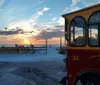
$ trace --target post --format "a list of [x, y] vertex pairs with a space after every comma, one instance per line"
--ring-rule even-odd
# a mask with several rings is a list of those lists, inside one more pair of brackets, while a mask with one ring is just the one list
[[46, 40], [46, 55], [47, 53], [47, 38]]
[[60, 36], [60, 50], [62, 47], [62, 38]]
[[66, 44], [66, 38], [65, 40], [65, 46]]

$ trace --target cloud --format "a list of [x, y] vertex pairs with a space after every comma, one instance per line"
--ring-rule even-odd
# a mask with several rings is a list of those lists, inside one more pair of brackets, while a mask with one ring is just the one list
[[39, 30], [37, 31], [45, 30], [49, 28], [53, 28], [53, 26], [51, 25], [40, 24], [38, 23], [35, 27]]
[[[39, 33], [42, 29], [45, 29], [52, 26], [48, 25], [45, 25], [38, 23], [38, 18], [42, 15], [38, 13], [35, 14], [35, 15], [28, 20], [20, 20], [20, 21], [8, 24], [7, 28], [9, 29], [7, 30], [15, 29], [17, 27], [21, 28], [21, 30], [22, 28], [24, 32], [27, 33], [26, 31], [31, 32], [31, 34], [34, 30], [35, 31], [33, 35], [35, 35]], [[49, 8], [46, 8], [46, 7], [42, 9], [41, 12], [44, 13], [44, 12], [49, 10]]]
[[81, 9], [82, 8], [76, 5], [80, 2], [80, 4], [81, 4], [85, 7], [86, 7], [100, 3], [100, 0], [72, 0], [72, 4], [68, 6], [64, 9], [64, 12], [68, 12], [67, 13]]
[[39, 17], [43, 15], [44, 13], [45, 12], [49, 10], [50, 10], [50, 8], [44, 7], [41, 11], [37, 11], [37, 13], [28, 21], [31, 23], [36, 23], [33, 25], [36, 25]]
[[54, 21], [56, 20], [56, 17], [55, 17], [51, 20]]
[[37, 11], [38, 15], [38, 16], [43, 15], [44, 12], [50, 10], [50, 8], [44, 7], [41, 11]]
[[74, 6], [69, 8], [68, 8], [66, 12], [67, 13], [68, 13], [79, 10], [82, 8], [78, 6]]
[[[65, 28], [61, 27], [57, 28], [59, 27], [53, 27], [55, 28], [47, 28], [47, 30], [42, 30], [39, 34], [34, 37], [37, 41], [38, 40], [49, 39], [62, 37], [64, 36], [64, 31], [61, 30]], [[48, 32], [48, 30], [49, 30], [49, 31]]]
[[69, 8], [70, 7], [66, 7], [64, 10], [65, 13]]
[[58, 22], [60, 25], [64, 25], [65, 21], [64, 18], [60, 17], [58, 21]]
[[45, 24], [53, 26], [58, 26], [56, 25], [64, 26], [65, 20], [63, 17], [61, 17], [57, 19], [54, 17], [51, 22], [49, 22], [45, 23]]
[[[17, 23], [12, 23], [7, 26], [7, 30], [17, 29], [16, 28], [18, 27], [22, 29], [23, 30], [23, 34], [26, 35], [27, 33], [27, 36], [34, 35], [38, 34], [39, 32], [39, 30], [37, 29], [40, 29], [35, 26], [37, 25], [33, 25], [36, 23], [31, 23], [34, 21], [28, 21], [22, 20], [24, 21], [15, 22]], [[22, 32], [21, 33], [22, 35]], [[34, 32], [34, 33], [33, 34], [33, 32]]]
[[43, 15], [43, 12], [38, 11], [36, 12], [40, 15]]
[[42, 1], [39, 0], [38, 3], [34, 4], [34, 8], [35, 7], [42, 4], [46, 1], [48, 0], [40, 0]]
[[51, 32], [43, 31], [38, 34], [38, 35], [34, 37], [36, 40], [49, 39], [62, 37], [64, 36], [64, 32], [59, 31]]
[[82, 9], [80, 7], [76, 6], [72, 7], [68, 10], [68, 14], [70, 12], [76, 11]]
[[18, 27], [14, 29], [9, 29], [11, 30], [8, 29], [0, 31], [0, 35], [11, 35], [20, 34], [24, 34], [33, 33], [35, 31], [25, 31], [22, 29]]
[[[64, 10], [64, 12], [67, 12], [68, 14], [68, 10], [72, 9], [72, 7], [75, 8], [73, 7], [77, 5], [76, 4], [80, 2], [80, 0], [72, 0], [72, 4], [71, 5], [66, 7]], [[74, 11], [75, 11], [75, 10], [74, 9]]]
[[100, 3], [100, 0], [81, 0], [81, 3], [85, 6], [87, 7], [88, 6], [94, 5]]
[[[2, 6], [3, 10], [1, 9], [0, 10], [2, 10], [1, 14], [0, 15], [1, 16], [2, 16], [0, 20], [3, 21], [1, 25], [0, 23], [1, 26], [8, 25], [6, 24], [14, 22], [24, 19], [29, 19], [32, 15], [33, 17], [33, 13], [35, 15], [38, 13], [36, 11], [40, 10], [39, 11], [42, 9], [45, 9], [42, 11], [48, 10], [46, 6], [45, 8], [43, 5], [43, 3], [48, 0], [32, 0], [28, 1], [30, 0], [25, 0], [24, 2], [21, 0], [17, 1], [19, 0], [15, 1], [17, 0], [11, 0], [10, 2], [9, 0], [9, 4], [7, 1], [7, 5], [4, 4], [4, 6]], [[0, 0], [0, 4], [2, 2], [3, 4], [5, 2], [6, 3], [7, 0]], [[0, 7], [1, 8], [1, 4]], [[12, 17], [13, 15], [13, 19]]]
[[[20, 21], [8, 24], [7, 28], [10, 29], [16, 29], [14, 28], [18, 27], [24, 30], [24, 31], [33, 30], [33, 29], [30, 22], [34, 22], [33, 21], [29, 20], [30, 21], [26, 20], [22, 20]], [[34, 24], [36, 23], [32, 23]]]
[[11, 29], [13, 30], [5, 31], [0, 31], [0, 35], [7, 35], [20, 34], [24, 34], [23, 29], [15, 29], [17, 30]]
[[44, 7], [43, 11], [47, 11], [51, 9], [49, 8]]
[[8, 24], [7, 28], [8, 27], [10, 29], [12, 29], [18, 27], [22, 28], [24, 31], [29, 31], [27, 30], [31, 31], [35, 31], [33, 30], [37, 31], [35, 29], [37, 25], [38, 27], [39, 22], [38, 24], [38, 18], [43, 15], [43, 13], [51, 9], [46, 7], [45, 7], [40, 11], [39, 11], [33, 16], [28, 20], [20, 20], [20, 21]]
[[71, 8], [73, 6], [74, 6], [79, 2], [81, 1], [79, 0], [72, 0]]

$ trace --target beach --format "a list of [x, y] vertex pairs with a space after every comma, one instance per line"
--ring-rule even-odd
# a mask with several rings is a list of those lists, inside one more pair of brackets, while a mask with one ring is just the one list
[[58, 53], [55, 47], [49, 47], [48, 49], [48, 53], [46, 54], [43, 53], [45, 52], [36, 52], [35, 54], [27, 53], [26, 54], [24, 53], [16, 54], [18, 53], [12, 54], [14, 53], [10, 54], [0, 54], [0, 63], [1, 61], [0, 66], [0, 85], [61, 85], [60, 82], [61, 79], [66, 75], [67, 75], [67, 73], [62, 71], [65, 69], [65, 63], [63, 62], [63, 58], [64, 59], [66, 55], [64, 55], [58, 54]]

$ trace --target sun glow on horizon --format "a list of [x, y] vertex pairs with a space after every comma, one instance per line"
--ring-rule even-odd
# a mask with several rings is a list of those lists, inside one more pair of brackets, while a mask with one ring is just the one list
[[24, 44], [30, 44], [30, 41], [28, 39], [24, 39]]

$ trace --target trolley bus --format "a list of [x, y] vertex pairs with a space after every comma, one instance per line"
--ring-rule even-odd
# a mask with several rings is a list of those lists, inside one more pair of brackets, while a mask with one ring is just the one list
[[77, 11], [62, 15], [65, 19], [65, 38], [67, 41], [67, 52], [66, 67], [68, 70], [68, 85], [100, 85], [100, 4], [96, 4], [96, 5], [91, 6]]

